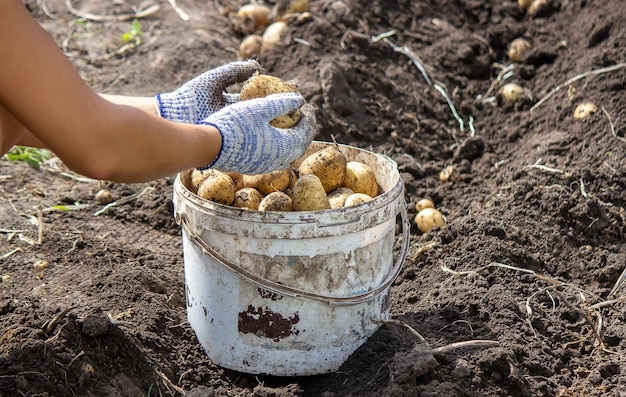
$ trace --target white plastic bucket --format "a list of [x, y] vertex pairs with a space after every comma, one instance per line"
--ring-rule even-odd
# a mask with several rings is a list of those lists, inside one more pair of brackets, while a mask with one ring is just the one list
[[[335, 371], [381, 326], [371, 320], [389, 319], [389, 288], [400, 271], [407, 254], [410, 227], [407, 219], [404, 185], [394, 162], [378, 154], [345, 145], [338, 145], [347, 159], [364, 162], [374, 169], [383, 192], [371, 201], [351, 207], [330, 210], [299, 212], [265, 212], [244, 210], [204, 200], [188, 190], [190, 171], [179, 174], [174, 183], [175, 216], [182, 229], [186, 295], [188, 320], [209, 357], [217, 365], [246, 373], [285, 376], [315, 375]], [[393, 259], [396, 219], [399, 214], [402, 219], [402, 242], [399, 254]], [[315, 141], [309, 148], [305, 156], [329, 144]]]

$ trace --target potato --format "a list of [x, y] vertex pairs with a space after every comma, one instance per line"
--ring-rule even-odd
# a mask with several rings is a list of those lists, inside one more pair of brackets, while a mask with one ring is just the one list
[[292, 198], [293, 202], [293, 207], [295, 211], [310, 211], [330, 209], [331, 206], [323, 186], [319, 178], [314, 174], [306, 174], [299, 177], [293, 188], [293, 194]]
[[518, 101], [525, 93], [524, 89], [519, 85], [515, 83], [507, 83], [502, 86], [499, 90], [497, 94], [497, 99], [498, 103], [507, 106], [512, 104]]
[[293, 203], [291, 198], [286, 193], [277, 191], [267, 194], [261, 201], [258, 208], [259, 211], [293, 211]]
[[[255, 74], [245, 81], [241, 89], [240, 94], [241, 100], [245, 100], [264, 97], [273, 94], [278, 93], [299, 92], [298, 86], [292, 81], [284, 81], [278, 77], [267, 75]], [[288, 128], [293, 126], [299, 122], [301, 115], [300, 109], [297, 109], [285, 115], [276, 118], [269, 123], [276, 128]]]
[[266, 28], [262, 35], [261, 54], [264, 54], [272, 50], [278, 43], [283, 41], [287, 34], [288, 30], [288, 26], [286, 22], [282, 21], [276, 21], [270, 25]]
[[532, 47], [531, 43], [527, 40], [523, 38], [517, 38], [510, 43], [507, 52], [509, 59], [513, 62], [518, 63], [523, 61], [526, 54]]
[[213, 169], [212, 171], [205, 180], [200, 183], [197, 193], [200, 197], [220, 204], [229, 205], [233, 203], [235, 196], [235, 183], [231, 177], [224, 173]]
[[237, 191], [243, 188], [244, 186], [243, 178], [243, 174], [238, 173], [234, 172], [227, 172], [226, 174], [232, 178], [235, 183], [235, 191]]
[[336, 145], [332, 145], [317, 151], [306, 157], [300, 165], [298, 169], [300, 175], [311, 174], [315, 174], [321, 181], [327, 194], [342, 185], [346, 174], [347, 160], [345, 156], [339, 150]]
[[105, 205], [110, 203], [113, 202], [113, 198], [111, 192], [107, 189], [100, 189], [95, 195], [95, 199], [98, 204]]
[[455, 176], [455, 172], [457, 167], [455, 164], [450, 164], [440, 171], [439, 176], [439, 180], [443, 183], [445, 183], [451, 180], [454, 180], [453, 176]]
[[214, 170], [210, 169], [203, 170], [197, 169], [193, 169], [191, 172], [190, 177], [191, 189], [195, 194], [197, 191], [199, 186], [207, 177], [213, 173], [214, 173]]
[[346, 165], [346, 174], [344, 179], [343, 186], [352, 190], [353, 192], [366, 194], [372, 197], [377, 197], [379, 189], [375, 173], [371, 167], [359, 161], [349, 161]]
[[332, 209], [343, 207], [346, 200], [350, 195], [355, 194], [352, 190], [343, 187], [339, 187], [328, 194], [328, 199]]
[[251, 3], [241, 6], [238, 10], [235, 17], [235, 32], [246, 35], [250, 34], [258, 29], [266, 27], [270, 24], [270, 16], [271, 10], [268, 6]]
[[426, 233], [430, 230], [436, 226], [442, 229], [446, 224], [446, 220], [442, 213], [436, 209], [432, 208], [426, 208], [417, 213], [415, 218], [415, 222], [417, 226], [422, 233]]
[[344, 204], [344, 207], [347, 207], [363, 203], [371, 200], [374, 198], [369, 195], [362, 193], [353, 193], [353, 194], [347, 197]]
[[291, 168], [286, 168], [288, 169], [279, 170], [268, 173], [256, 175], [243, 175], [243, 185], [246, 187], [251, 187], [257, 189], [264, 195], [277, 191], [283, 191], [293, 184], [293, 180], [296, 178], [294, 172]]
[[426, 208], [435, 208], [434, 202], [431, 199], [427, 198], [423, 198], [419, 200], [416, 205], [416, 209], [418, 212]]
[[240, 59], [248, 59], [257, 57], [261, 52], [262, 36], [257, 34], [252, 34], [245, 37], [240, 43], [239, 49], [239, 53]]
[[232, 206], [239, 208], [241, 208], [253, 210], [257, 210], [263, 198], [263, 194], [256, 189], [251, 187], [245, 188], [245, 187], [241, 189], [236, 191], [234, 200]]
[[576, 106], [573, 116], [576, 119], [583, 119], [588, 117], [592, 115], [596, 112], [597, 112], [597, 106], [594, 104], [590, 102], [585, 102]]
[[284, 21], [288, 19], [288, 17], [294, 14], [308, 12], [310, 8], [309, 0], [287, 0], [285, 1], [278, 1], [272, 10], [270, 16], [275, 20], [280, 21]]
[[549, 10], [549, 5], [548, 0], [533, 0], [527, 10], [528, 15], [532, 17], [532, 18], [539, 17], [543, 16], [547, 14]]

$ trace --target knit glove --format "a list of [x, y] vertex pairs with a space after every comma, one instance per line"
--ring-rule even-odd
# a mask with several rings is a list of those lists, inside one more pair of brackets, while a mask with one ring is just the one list
[[[262, 98], [241, 101], [226, 107], [210, 116], [200, 124], [211, 125], [218, 129], [222, 137], [222, 145], [219, 153], [213, 163], [206, 167], [226, 172], [235, 172], [247, 174], [260, 174], [287, 168], [293, 161], [302, 156], [312, 140], [316, 129], [316, 121], [312, 105], [308, 104], [303, 105], [304, 99], [300, 94], [294, 93], [275, 94]], [[301, 118], [298, 124], [290, 128], [284, 129], [274, 127], [269, 124], [272, 119], [301, 107]]]
[[225, 93], [226, 88], [236, 83], [243, 82], [254, 74], [261, 67], [255, 60], [250, 60], [239, 62], [232, 62], [206, 72], [189, 81], [173, 92], [156, 94], [155, 103], [159, 116], [171, 121], [186, 123], [198, 123], [229, 104], [239, 101], [239, 94]]

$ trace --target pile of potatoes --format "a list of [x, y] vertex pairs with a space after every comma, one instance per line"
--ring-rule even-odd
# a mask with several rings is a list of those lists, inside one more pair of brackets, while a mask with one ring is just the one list
[[239, 51], [239, 55], [240, 59], [247, 59], [256, 57], [271, 50], [277, 43], [283, 42], [286, 37], [288, 27], [287, 23], [292, 19], [299, 21], [305, 21], [312, 18], [309, 12], [309, 0], [284, 0], [278, 2], [271, 8], [266, 5], [253, 2], [241, 6], [234, 15], [233, 22], [235, 32], [244, 36], [240, 44]]
[[258, 175], [227, 173], [211, 169], [205, 170], [195, 169], [191, 171], [190, 186], [191, 190], [202, 198], [221, 204], [249, 210], [266, 211], [308, 211], [327, 210], [355, 205], [371, 200], [379, 194], [380, 190], [374, 170], [366, 164], [358, 161], [348, 161], [337, 145], [333, 144], [308, 155], [298, 166]]

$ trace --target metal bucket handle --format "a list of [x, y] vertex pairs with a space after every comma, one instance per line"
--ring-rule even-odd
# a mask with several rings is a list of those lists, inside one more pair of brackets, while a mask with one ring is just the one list
[[376, 296], [389, 287], [400, 273], [403, 264], [407, 256], [410, 239], [410, 224], [407, 212], [406, 203], [402, 196], [402, 204], [400, 207], [400, 213], [402, 220], [402, 229], [403, 239], [400, 253], [391, 272], [381, 285], [372, 290], [360, 294], [343, 297], [339, 297], [319, 294], [295, 288], [256, 276], [255, 274], [243, 269], [229, 261], [203, 241], [198, 234], [194, 233], [188, 223], [187, 218], [184, 214], [179, 214], [178, 220], [192, 241], [202, 249], [204, 253], [208, 255], [234, 273], [247, 280], [267, 290], [280, 295], [324, 303], [330, 305], [350, 305], [365, 302]]

